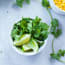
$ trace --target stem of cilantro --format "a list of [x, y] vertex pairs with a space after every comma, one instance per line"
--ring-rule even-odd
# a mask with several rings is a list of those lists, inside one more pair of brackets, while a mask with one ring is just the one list
[[52, 43], [52, 52], [54, 53], [55, 52], [54, 49], [54, 42], [55, 38], [53, 38]]
[[[48, 12], [52, 22], [53, 18], [51, 14], [51, 12], [50, 12], [48, 7], [46, 7], [47, 12]], [[49, 33], [51, 33], [51, 27], [52, 25], [50, 23], [49, 29]]]
[[[54, 44], [55, 36], [52, 41], [52, 52], [54, 53], [55, 52], [54, 49]], [[51, 22], [53, 18], [50, 11], [49, 12], [49, 8], [46, 8], [50, 16], [51, 20]], [[49, 30], [50, 33], [51, 28], [51, 24]]]
[[[65, 63], [65, 61], [61, 60], [60, 58], [62, 55], [60, 57], [56, 55], [58, 54], [55, 53], [54, 46], [54, 44], [55, 36], [52, 41], [52, 52], [51, 57], [63, 63]], [[42, 0], [42, 3], [44, 7], [45, 7], [48, 12], [51, 19], [51, 22], [53, 22], [53, 18], [50, 11], [48, 7], [49, 5], [49, 4], [48, 0]], [[52, 24], [50, 24], [49, 31], [50, 34], [51, 32], [51, 30]], [[53, 33], [53, 35], [54, 35], [54, 34]], [[61, 53], [60, 52], [60, 54], [61, 54]]]
[[53, 18], [49, 10], [49, 8], [46, 8], [50, 16], [51, 20], [53, 19]]

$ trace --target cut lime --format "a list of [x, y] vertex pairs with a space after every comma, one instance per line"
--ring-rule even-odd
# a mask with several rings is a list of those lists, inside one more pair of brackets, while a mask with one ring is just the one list
[[24, 35], [23, 35], [19, 41], [14, 41], [14, 45], [16, 46], [20, 46], [29, 42], [30, 40], [31, 35], [30, 34], [26, 34]]
[[38, 44], [33, 38], [32, 40], [32, 48], [34, 52], [37, 52], [39, 48], [38, 45]]
[[29, 43], [27, 44], [26, 44], [22, 46], [22, 50], [25, 52], [33, 51], [34, 50], [30, 47], [30, 43]]
[[33, 50], [33, 52], [37, 52], [39, 48], [37, 42], [33, 39], [30, 41], [31, 42], [22, 46], [23, 51], [26, 51]]

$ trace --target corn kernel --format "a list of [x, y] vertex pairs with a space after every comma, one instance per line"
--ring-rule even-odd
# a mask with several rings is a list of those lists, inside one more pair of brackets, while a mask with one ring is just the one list
[[54, 0], [55, 5], [62, 10], [64, 10], [65, 12], [65, 0]]

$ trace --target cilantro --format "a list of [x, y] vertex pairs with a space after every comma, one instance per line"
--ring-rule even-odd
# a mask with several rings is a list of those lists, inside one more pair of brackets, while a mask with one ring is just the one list
[[51, 34], [53, 34], [55, 38], [59, 37], [61, 35], [62, 31], [59, 27], [59, 23], [57, 19], [53, 19], [51, 22]]
[[46, 7], [46, 8], [50, 7], [50, 5], [48, 1], [49, 0], [42, 0], [42, 6]]
[[30, 0], [25, 0], [28, 5], [30, 2]]
[[30, 18], [22, 18], [22, 20], [21, 20], [17, 23], [14, 24], [11, 34], [11, 36], [14, 42], [14, 40], [19, 40], [21, 36], [22, 35], [26, 33], [28, 33], [28, 34], [32, 32], [32, 23]]
[[65, 61], [62, 61], [60, 58], [65, 55], [65, 50], [61, 50], [61, 49], [56, 53], [51, 53], [50, 55], [52, 58], [64, 63], [65, 63]]
[[45, 7], [49, 14], [51, 18], [52, 21], [53, 18], [49, 10], [50, 6], [49, 1], [47, 0], [42, 0], [42, 6]]
[[16, 4], [20, 7], [22, 7], [22, 5], [24, 1], [25, 0], [16, 0]]
[[50, 55], [52, 58], [57, 60], [61, 62], [63, 62], [65, 63], [65, 61], [62, 61], [61, 58], [61, 57], [65, 55], [65, 50], [61, 50], [61, 49], [57, 51], [59, 52], [55, 53], [54, 46], [53, 47], [55, 38], [57, 38], [61, 35], [62, 31], [63, 30], [59, 27], [59, 23], [57, 19], [53, 19], [51, 22], [51, 33], [54, 37], [54, 39], [52, 41], [52, 53]]
[[30, 0], [16, 0], [16, 4], [20, 7], [22, 7], [24, 2], [25, 1], [28, 5], [30, 2]]
[[34, 21], [33, 19], [33, 28], [32, 32], [33, 30], [32, 34], [33, 32], [33, 37], [41, 41], [42, 39], [44, 41], [48, 36], [48, 29], [49, 27], [46, 23], [40, 22], [42, 20], [40, 18], [36, 17]]
[[42, 6], [44, 6], [47, 10], [51, 18], [51, 21], [50, 32], [54, 37], [54, 39], [52, 41], [52, 53], [50, 55], [52, 58], [57, 60], [61, 62], [64, 62], [65, 64], [65, 61], [63, 61], [61, 60], [61, 56], [64, 56], [65, 54], [65, 50], [61, 50], [61, 49], [56, 53], [55, 54], [54, 46], [54, 42], [55, 38], [58, 38], [62, 33], [62, 29], [60, 28], [58, 20], [53, 18], [49, 10], [50, 5], [49, 4], [48, 0], [42, 0]]
[[[44, 41], [48, 36], [48, 30], [49, 26], [45, 23], [41, 22], [41, 19], [38, 17], [34, 18], [36, 19], [26, 18], [21, 18], [23, 19], [14, 24], [11, 34], [12, 40], [15, 41], [20, 40], [20, 37], [25, 34], [31, 34], [31, 38], [33, 38], [40, 41]], [[40, 44], [38, 45], [41, 46], [42, 46], [43, 43], [42, 43]]]

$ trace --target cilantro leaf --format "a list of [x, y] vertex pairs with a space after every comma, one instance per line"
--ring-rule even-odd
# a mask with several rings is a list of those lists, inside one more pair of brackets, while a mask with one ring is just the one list
[[65, 61], [61, 60], [60, 58], [65, 55], [65, 50], [61, 50], [61, 49], [56, 53], [51, 53], [50, 55], [52, 58], [64, 63], [65, 63]]
[[48, 1], [49, 0], [42, 0], [42, 6], [46, 7], [46, 8], [50, 7], [50, 5]]
[[51, 24], [51, 34], [56, 38], [60, 36], [62, 32], [62, 31], [59, 27], [59, 23], [57, 19], [52, 19]]
[[65, 61], [64, 61], [60, 59], [62, 55], [63, 57], [65, 54], [65, 50], [61, 50], [61, 49], [56, 53], [55, 54], [54, 46], [54, 42], [55, 38], [57, 38], [62, 34], [62, 30], [59, 25], [59, 23], [57, 19], [53, 19], [53, 18], [49, 10], [50, 5], [48, 1], [49, 0], [42, 0], [42, 6], [46, 8], [51, 18], [51, 21], [50, 32], [54, 37], [54, 39], [52, 41], [52, 53], [50, 55], [52, 58], [64, 63], [65, 63]]
[[50, 7], [51, 9], [50, 4], [48, 0], [42, 0], [42, 6], [45, 7], [49, 14], [51, 18], [52, 21], [53, 18], [49, 10]]
[[25, 0], [28, 5], [30, 2], [30, 0]]
[[60, 60], [59, 59], [61, 58], [58, 56], [56, 55], [58, 54], [52, 53], [49, 55], [54, 59]]
[[22, 7], [22, 5], [24, 1], [25, 0], [16, 0], [16, 4], [20, 7]]
[[16, 4], [20, 7], [22, 7], [24, 2], [25, 1], [28, 5], [30, 2], [30, 0], [16, 0]]
[[42, 20], [40, 18], [36, 17], [34, 21], [33, 19], [33, 37], [41, 41], [43, 40], [44, 41], [48, 36], [48, 29], [49, 27], [46, 23], [40, 22]]
[[[58, 38], [61, 34], [62, 33], [62, 29], [60, 28], [59, 23], [57, 19], [52, 19], [51, 24], [51, 33], [54, 37], [54, 38]], [[57, 60], [61, 62], [65, 62], [60, 59], [62, 55], [63, 57], [65, 53], [65, 50], [61, 50], [61, 49], [56, 53], [55, 53], [53, 45], [54, 43], [54, 39], [52, 41], [52, 53], [50, 55], [52, 58]]]

